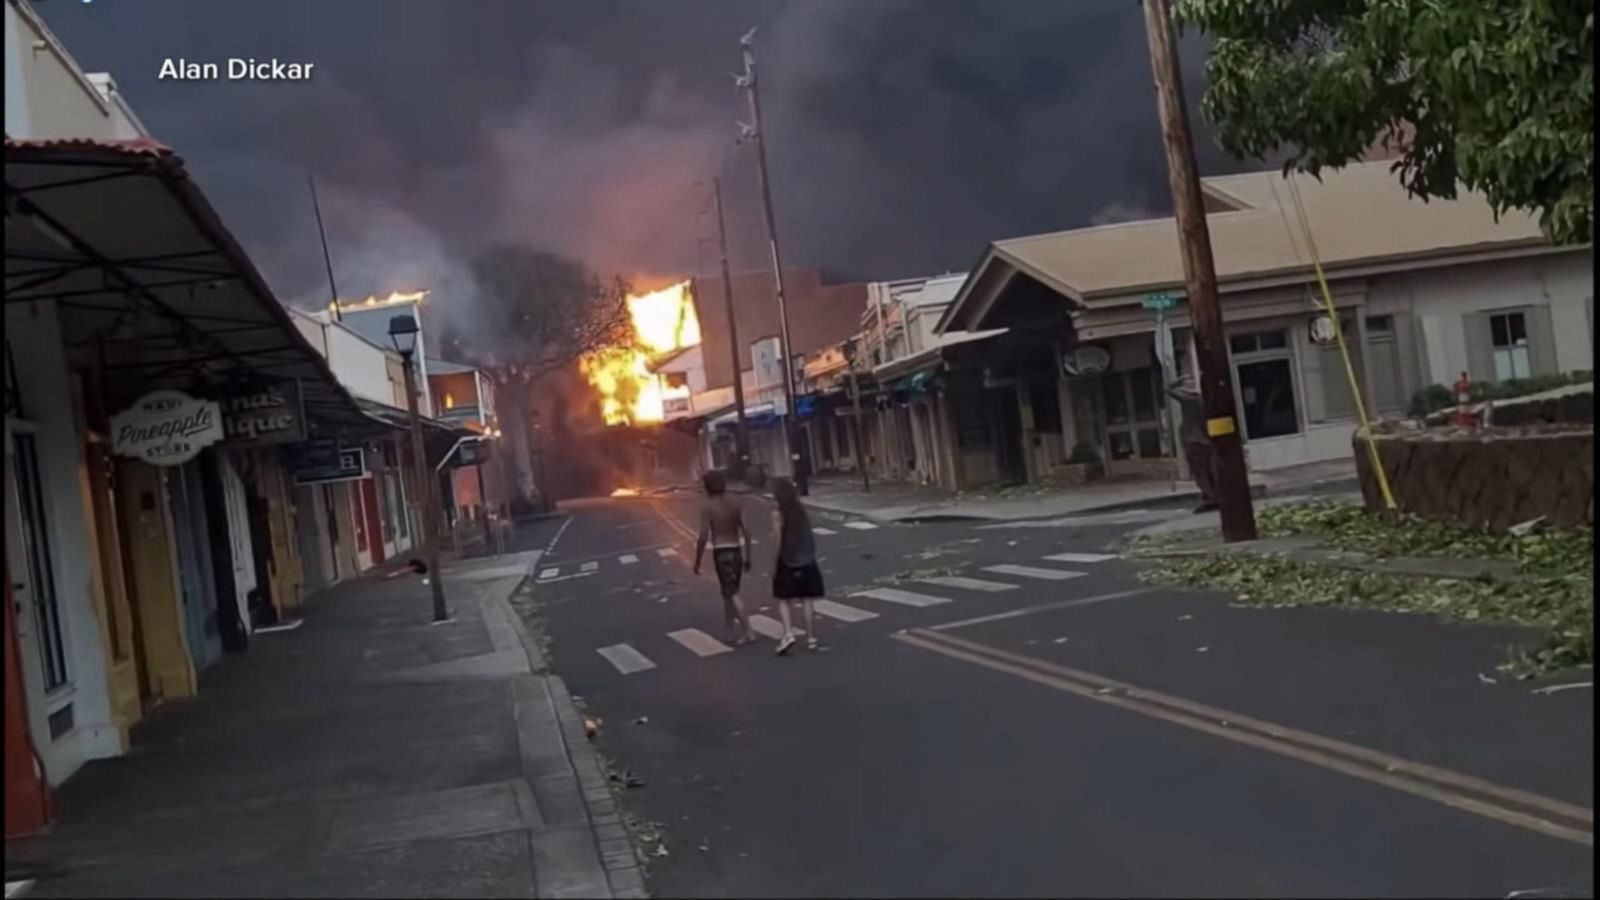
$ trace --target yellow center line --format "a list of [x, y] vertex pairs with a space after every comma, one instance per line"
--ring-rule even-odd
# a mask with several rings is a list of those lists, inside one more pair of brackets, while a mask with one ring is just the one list
[[911, 632], [892, 635], [897, 640], [956, 659], [1010, 674], [1054, 689], [1285, 756], [1501, 822], [1592, 848], [1592, 829], [1576, 828], [1443, 788], [1448, 785], [1592, 825], [1592, 810], [1338, 741], [1117, 682], [1099, 676], [919, 628]]

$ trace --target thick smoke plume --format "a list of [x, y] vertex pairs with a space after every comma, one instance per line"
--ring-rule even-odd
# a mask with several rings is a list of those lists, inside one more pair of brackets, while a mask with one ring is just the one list
[[[729, 76], [740, 69], [738, 36], [755, 24], [779, 228], [789, 265], [821, 265], [836, 278], [894, 278], [965, 269], [995, 239], [1163, 212], [1168, 200], [1142, 23], [1137, 3], [1096, 0], [1050, 3], [1027, 0], [728, 0], [434, 3], [418, 0], [218, 4], [194, 0], [149, 0], [136, 4], [54, 4], [40, 8], [87, 69], [109, 71], [155, 136], [176, 148], [284, 300], [315, 307], [329, 298], [305, 177], [316, 175], [341, 295], [346, 297], [430, 287], [439, 316], [471, 316], [476, 305], [465, 266], [478, 249], [509, 240], [575, 256], [599, 272], [655, 283], [717, 266], [708, 192], [711, 176], [723, 177], [734, 268], [762, 268], [768, 263], [749, 147], [733, 147], [736, 124], [748, 113]], [[313, 82], [269, 84], [159, 82], [154, 78], [164, 57], [197, 60], [250, 56], [316, 62]], [[1203, 45], [1185, 44], [1190, 105], [1200, 96]], [[1201, 169], [1214, 173], [1236, 167], [1215, 150], [1201, 128]]]

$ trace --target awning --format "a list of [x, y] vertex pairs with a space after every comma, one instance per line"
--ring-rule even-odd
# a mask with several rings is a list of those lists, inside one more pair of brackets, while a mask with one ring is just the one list
[[923, 370], [901, 378], [894, 382], [891, 388], [892, 392], [906, 394], [915, 394], [924, 392], [929, 384], [934, 378], [936, 374], [933, 370]]
[[[764, 403], [746, 408], [745, 417], [747, 424], [751, 426], [763, 427], [775, 424], [780, 420], [775, 405], [771, 403]], [[737, 423], [737, 411], [731, 411], [711, 419], [709, 423], [711, 428], [731, 427]]]
[[298, 380], [312, 433], [324, 436], [359, 434], [376, 421], [362, 410], [296, 326], [172, 151], [153, 141], [7, 140], [5, 147], [5, 304], [52, 300], [59, 304], [63, 339], [69, 349], [93, 348], [102, 365], [108, 403], [124, 405], [150, 389], [171, 388], [194, 392], [236, 390]]
[[[354, 402], [368, 422], [362, 425], [351, 424], [345, 434], [363, 436], [392, 435], [395, 431], [408, 432], [410, 428], [410, 415], [408, 410], [397, 408], [361, 397], [355, 397]], [[430, 466], [436, 466], [461, 438], [476, 435], [473, 431], [453, 424], [424, 416], [421, 419], [425, 451]]]

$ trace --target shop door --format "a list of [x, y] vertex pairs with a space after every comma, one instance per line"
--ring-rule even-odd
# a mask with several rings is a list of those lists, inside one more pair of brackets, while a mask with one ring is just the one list
[[66, 653], [67, 644], [55, 582], [55, 563], [34, 434], [13, 429], [8, 421], [5, 490], [7, 569], [25, 685], [29, 728], [47, 771], [59, 767], [54, 740], [70, 731], [73, 724], [73, 683]]
[[168, 471], [166, 480], [174, 527], [176, 549], [189, 649], [196, 671], [202, 670], [218, 660], [224, 651], [218, 619], [216, 593], [211, 564], [211, 533], [205, 512], [203, 493], [196, 465], [192, 463]]
[[360, 481], [361, 503], [362, 511], [366, 525], [365, 532], [367, 536], [373, 565], [381, 564], [387, 559], [384, 543], [384, 538], [378, 501], [376, 483], [377, 475]]
[[1022, 438], [1022, 422], [1015, 389], [1007, 389], [986, 392], [985, 398], [990, 411], [990, 419], [994, 434], [999, 478], [1002, 484], [1022, 484], [1027, 482], [1027, 471]]

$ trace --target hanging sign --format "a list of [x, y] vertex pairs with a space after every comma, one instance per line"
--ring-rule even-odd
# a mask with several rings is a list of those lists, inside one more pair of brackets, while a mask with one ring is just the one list
[[1320, 315], [1312, 319], [1309, 324], [1309, 331], [1312, 342], [1319, 344], [1333, 342], [1337, 336], [1336, 326], [1332, 318], [1326, 315]]
[[180, 465], [194, 458], [204, 448], [224, 438], [221, 412], [216, 402], [197, 399], [177, 390], [158, 390], [145, 395], [126, 410], [113, 416], [110, 421], [113, 438], [113, 452], [119, 455], [142, 460], [155, 465], [169, 466]]
[[359, 447], [341, 447], [336, 440], [325, 439], [309, 441], [293, 445], [288, 450], [288, 458], [297, 483], [301, 485], [356, 480], [366, 477], [367, 471], [363, 448]]
[[769, 337], [751, 343], [751, 350], [754, 385], [757, 389], [784, 384], [784, 378], [781, 357], [781, 340], [777, 337]]
[[305, 421], [298, 381], [290, 381], [251, 393], [231, 395], [220, 401], [225, 435], [224, 445], [232, 447], [254, 447], [297, 442], [305, 439]]

